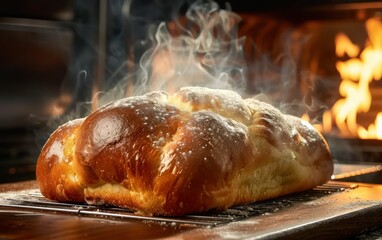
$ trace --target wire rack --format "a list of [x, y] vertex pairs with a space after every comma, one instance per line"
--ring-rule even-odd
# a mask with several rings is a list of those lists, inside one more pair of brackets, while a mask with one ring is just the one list
[[271, 214], [282, 210], [291, 207], [296, 204], [305, 203], [316, 200], [322, 197], [344, 191], [344, 190], [356, 188], [357, 184], [352, 184], [332, 181], [314, 188], [314, 189], [277, 198], [270, 200], [257, 202], [249, 204], [232, 207], [224, 211], [211, 211], [201, 214], [192, 214], [179, 217], [147, 216], [138, 215], [128, 209], [120, 208], [109, 206], [96, 206], [84, 204], [59, 203], [47, 200], [43, 197], [38, 189], [33, 189], [25, 191], [10, 196], [2, 197], [0, 194], [0, 199], [4, 200], [0, 204], [0, 208], [13, 209], [38, 212], [47, 212], [57, 214], [67, 214], [87, 217], [107, 219], [122, 221], [133, 221], [156, 222], [161, 224], [198, 226], [213, 227], [231, 222], [245, 219], [250, 217]]

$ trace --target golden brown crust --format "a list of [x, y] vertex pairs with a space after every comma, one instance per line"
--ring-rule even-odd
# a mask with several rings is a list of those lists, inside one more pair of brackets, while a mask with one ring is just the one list
[[77, 133], [84, 119], [79, 119], [67, 123], [59, 127], [51, 136], [46, 143], [40, 154], [36, 169], [36, 175], [41, 192], [49, 199], [60, 201], [71, 201], [78, 202], [83, 201], [84, 197], [82, 189], [84, 188], [79, 180], [78, 182], [78, 162], [74, 159], [73, 150], [75, 148], [75, 144]]
[[108, 204], [130, 208], [145, 214], [166, 215], [180, 215], [195, 212], [202, 212], [213, 208], [224, 209], [234, 205], [270, 198], [297, 191], [302, 191], [323, 183], [329, 179], [333, 170], [333, 165], [327, 144], [320, 134], [308, 124], [297, 118], [281, 114], [278, 110], [267, 104], [251, 99], [244, 100], [235, 92], [193, 87], [180, 89], [173, 96], [168, 96], [164, 93], [156, 92], [137, 97], [126, 98], [101, 108], [83, 120], [78, 120], [62, 126], [50, 137], [43, 149], [39, 158], [37, 168], [37, 178], [42, 194], [48, 198], [59, 201], [87, 202], [93, 204]]

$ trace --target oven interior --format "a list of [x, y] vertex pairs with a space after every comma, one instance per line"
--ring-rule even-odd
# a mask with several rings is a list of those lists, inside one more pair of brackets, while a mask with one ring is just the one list
[[[213, 228], [238, 221], [276, 217], [273, 213], [293, 207], [297, 204], [313, 205], [335, 194], [361, 191], [351, 183], [382, 184], [381, 148], [382, 142], [370, 126], [378, 129], [377, 117], [382, 108], [382, 87], [378, 70], [370, 78], [367, 92], [372, 96], [367, 110], [349, 110], [350, 115], [339, 120], [334, 118], [341, 113], [334, 112], [333, 107], [357, 94], [361, 76], [352, 77], [340, 69], [339, 64], [343, 65], [357, 63], [369, 66], [366, 50], [371, 47], [377, 57], [382, 53], [382, 29], [380, 25], [382, 14], [382, 3], [377, 1], [346, 1], [338, 0], [314, 2], [291, 1], [291, 3], [272, 1], [258, 3], [245, 1], [216, 1], [221, 7], [231, 9], [241, 17], [237, 32], [239, 36], [246, 36], [243, 46], [246, 70], [245, 75], [245, 94], [270, 102], [284, 112], [305, 118], [321, 130], [330, 145], [335, 161], [334, 181], [310, 191], [261, 203], [233, 208], [221, 213], [212, 212], [205, 215], [191, 215], [180, 219], [168, 218], [146, 218], [118, 209], [54, 203], [44, 200], [33, 186], [21, 194], [7, 195], [0, 204], [16, 211], [31, 211], [41, 213], [40, 217], [47, 213], [82, 216], [109, 221], [142, 221], [146, 223], [145, 227], [135, 224], [133, 228], [150, 228], [151, 233], [172, 234], [199, 228]], [[117, 0], [112, 2], [103, 0], [88, 2], [81, 0], [71, 0], [56, 2], [39, 0], [39, 4], [32, 4], [24, 0], [16, 0], [5, 4], [0, 11], [0, 36], [5, 50], [0, 52], [0, 92], [0, 142], [0, 183], [12, 183], [34, 179], [36, 159], [43, 144], [55, 128], [70, 119], [85, 116], [102, 102], [100, 96], [113, 96], [117, 98], [131, 94], [136, 78], [130, 77], [146, 51], [153, 46], [153, 31], [165, 20], [171, 34], [179, 34], [178, 22], [185, 29], [184, 14], [192, 1], [137, 1]], [[331, 219], [336, 222], [358, 221], [354, 218], [373, 210], [381, 211], [377, 199], [373, 197], [366, 205], [363, 201], [363, 207], [356, 206], [356, 211]], [[292, 237], [302, 233], [290, 227], [260, 236], [276, 237], [289, 231]], [[335, 40], [342, 36], [354, 51], [344, 48], [342, 55], [336, 51], [342, 47]], [[376, 220], [358, 231], [358, 233], [379, 225]], [[355, 117], [360, 130], [351, 130], [350, 126]], [[330, 223], [322, 220], [309, 219], [318, 226]], [[350, 85], [350, 93], [341, 90]], [[358, 65], [351, 65], [348, 69], [358, 69]], [[370, 130], [367, 137], [362, 129]], [[312, 225], [307, 225], [306, 229], [313, 229]]]
[[[142, 3], [121, 0], [110, 3], [99, 1], [89, 4], [82, 1], [64, 1], [60, 3], [41, 2], [38, 6], [31, 6], [25, 1], [20, 0], [5, 4], [0, 13], [0, 28], [4, 49], [1, 53], [1, 90], [0, 104], [4, 110], [0, 115], [0, 130], [1, 182], [10, 182], [34, 178], [34, 170], [39, 151], [47, 138], [56, 127], [70, 119], [84, 116], [100, 104], [100, 96], [108, 92], [115, 99], [131, 94], [130, 84], [134, 84], [137, 78], [130, 77], [146, 51], [156, 43], [152, 39], [154, 30], [162, 21], [166, 22], [170, 33], [176, 35], [179, 31], [178, 24], [185, 28], [189, 27], [182, 19], [192, 1], [173, 4], [162, 1], [149, 1]], [[254, 96], [271, 103], [285, 113], [303, 117], [319, 128], [328, 141], [335, 159], [342, 164], [363, 163], [378, 164], [380, 156], [380, 142], [377, 135], [361, 136], [348, 128], [356, 118], [358, 128], [378, 128], [377, 117], [382, 107], [381, 98], [380, 68], [369, 81], [367, 93], [371, 96], [366, 109], [346, 110], [344, 106], [340, 111], [350, 113], [340, 121], [334, 118], [342, 113], [332, 109], [342, 101], [349, 105], [365, 105], [368, 96], [361, 97], [363, 103], [349, 103], [348, 100], [360, 94], [360, 76], [349, 80], [346, 74], [339, 71], [338, 64], [349, 65], [349, 69], [356, 69], [355, 61], [366, 66], [370, 61], [365, 60], [366, 49], [372, 46], [375, 55], [379, 56], [381, 3], [377, 1], [359, 1], [350, 3], [341, 0], [316, 3], [302, 3], [297, 1], [287, 4], [278, 2], [260, 3], [247, 3], [243, 1], [216, 1], [222, 9], [230, 9], [241, 17], [241, 21], [237, 25], [237, 36], [247, 37], [242, 45], [245, 70], [245, 95]], [[341, 47], [334, 41], [341, 33], [353, 47], [358, 47], [358, 52], [351, 57], [347, 49], [340, 57], [336, 52]], [[367, 23], [372, 20], [378, 25], [371, 30]], [[343, 93], [347, 85], [350, 91]]]

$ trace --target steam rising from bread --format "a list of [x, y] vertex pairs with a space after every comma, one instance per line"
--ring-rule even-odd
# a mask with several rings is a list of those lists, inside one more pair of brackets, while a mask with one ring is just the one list
[[182, 87], [189, 86], [198, 86], [219, 89], [227, 89], [241, 91], [245, 90], [245, 75], [246, 67], [243, 52], [244, 37], [238, 38], [237, 30], [240, 17], [231, 11], [221, 9], [217, 3], [212, 1], [196, 1], [189, 8], [185, 15], [184, 26], [179, 22], [161, 23], [154, 34], [154, 47], [146, 51], [140, 60], [138, 68], [134, 73], [129, 75], [114, 89], [102, 96], [100, 100], [100, 105], [122, 98], [120, 88], [127, 88], [127, 95], [139, 95], [153, 91], [165, 91], [171, 93]]
[[[186, 15], [189, 20], [196, 25], [197, 30], [175, 37], [171, 36], [163, 23], [159, 27], [156, 36], [158, 44], [152, 52], [148, 52], [149, 58], [147, 62], [147, 55], [142, 59], [143, 65], [148, 63], [153, 69], [150, 81], [150, 90], [174, 90], [184, 86], [200, 86], [223, 89], [232, 89], [235, 83], [243, 84], [245, 78], [243, 73], [245, 64], [243, 60], [242, 47], [244, 38], [240, 40], [237, 39], [237, 24], [240, 20], [239, 16], [231, 12], [219, 9], [218, 5], [213, 2], [207, 2], [203, 4], [197, 2], [191, 6]], [[169, 62], [168, 68], [164, 67], [161, 62]]]

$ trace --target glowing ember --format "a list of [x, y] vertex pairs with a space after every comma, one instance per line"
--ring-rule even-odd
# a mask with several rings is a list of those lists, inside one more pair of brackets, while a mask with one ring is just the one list
[[[366, 28], [369, 38], [362, 52], [358, 46], [352, 43], [350, 39], [345, 34], [341, 33], [337, 35], [335, 40], [337, 57], [342, 57], [346, 56], [350, 59], [343, 61], [337, 61], [336, 66], [342, 80], [339, 87], [339, 94], [343, 97], [336, 102], [331, 109], [324, 113], [322, 124], [316, 127], [324, 133], [330, 133], [334, 122], [342, 136], [353, 137], [358, 137], [364, 139], [382, 139], [382, 112], [378, 113], [375, 119], [374, 123], [372, 123], [366, 128], [357, 122], [357, 117], [358, 113], [364, 113], [369, 111], [372, 101], [372, 97], [369, 86], [372, 81], [376, 81], [382, 79], [382, 22], [377, 19], [369, 19], [366, 23]], [[308, 117], [304, 116], [305, 120]]]

